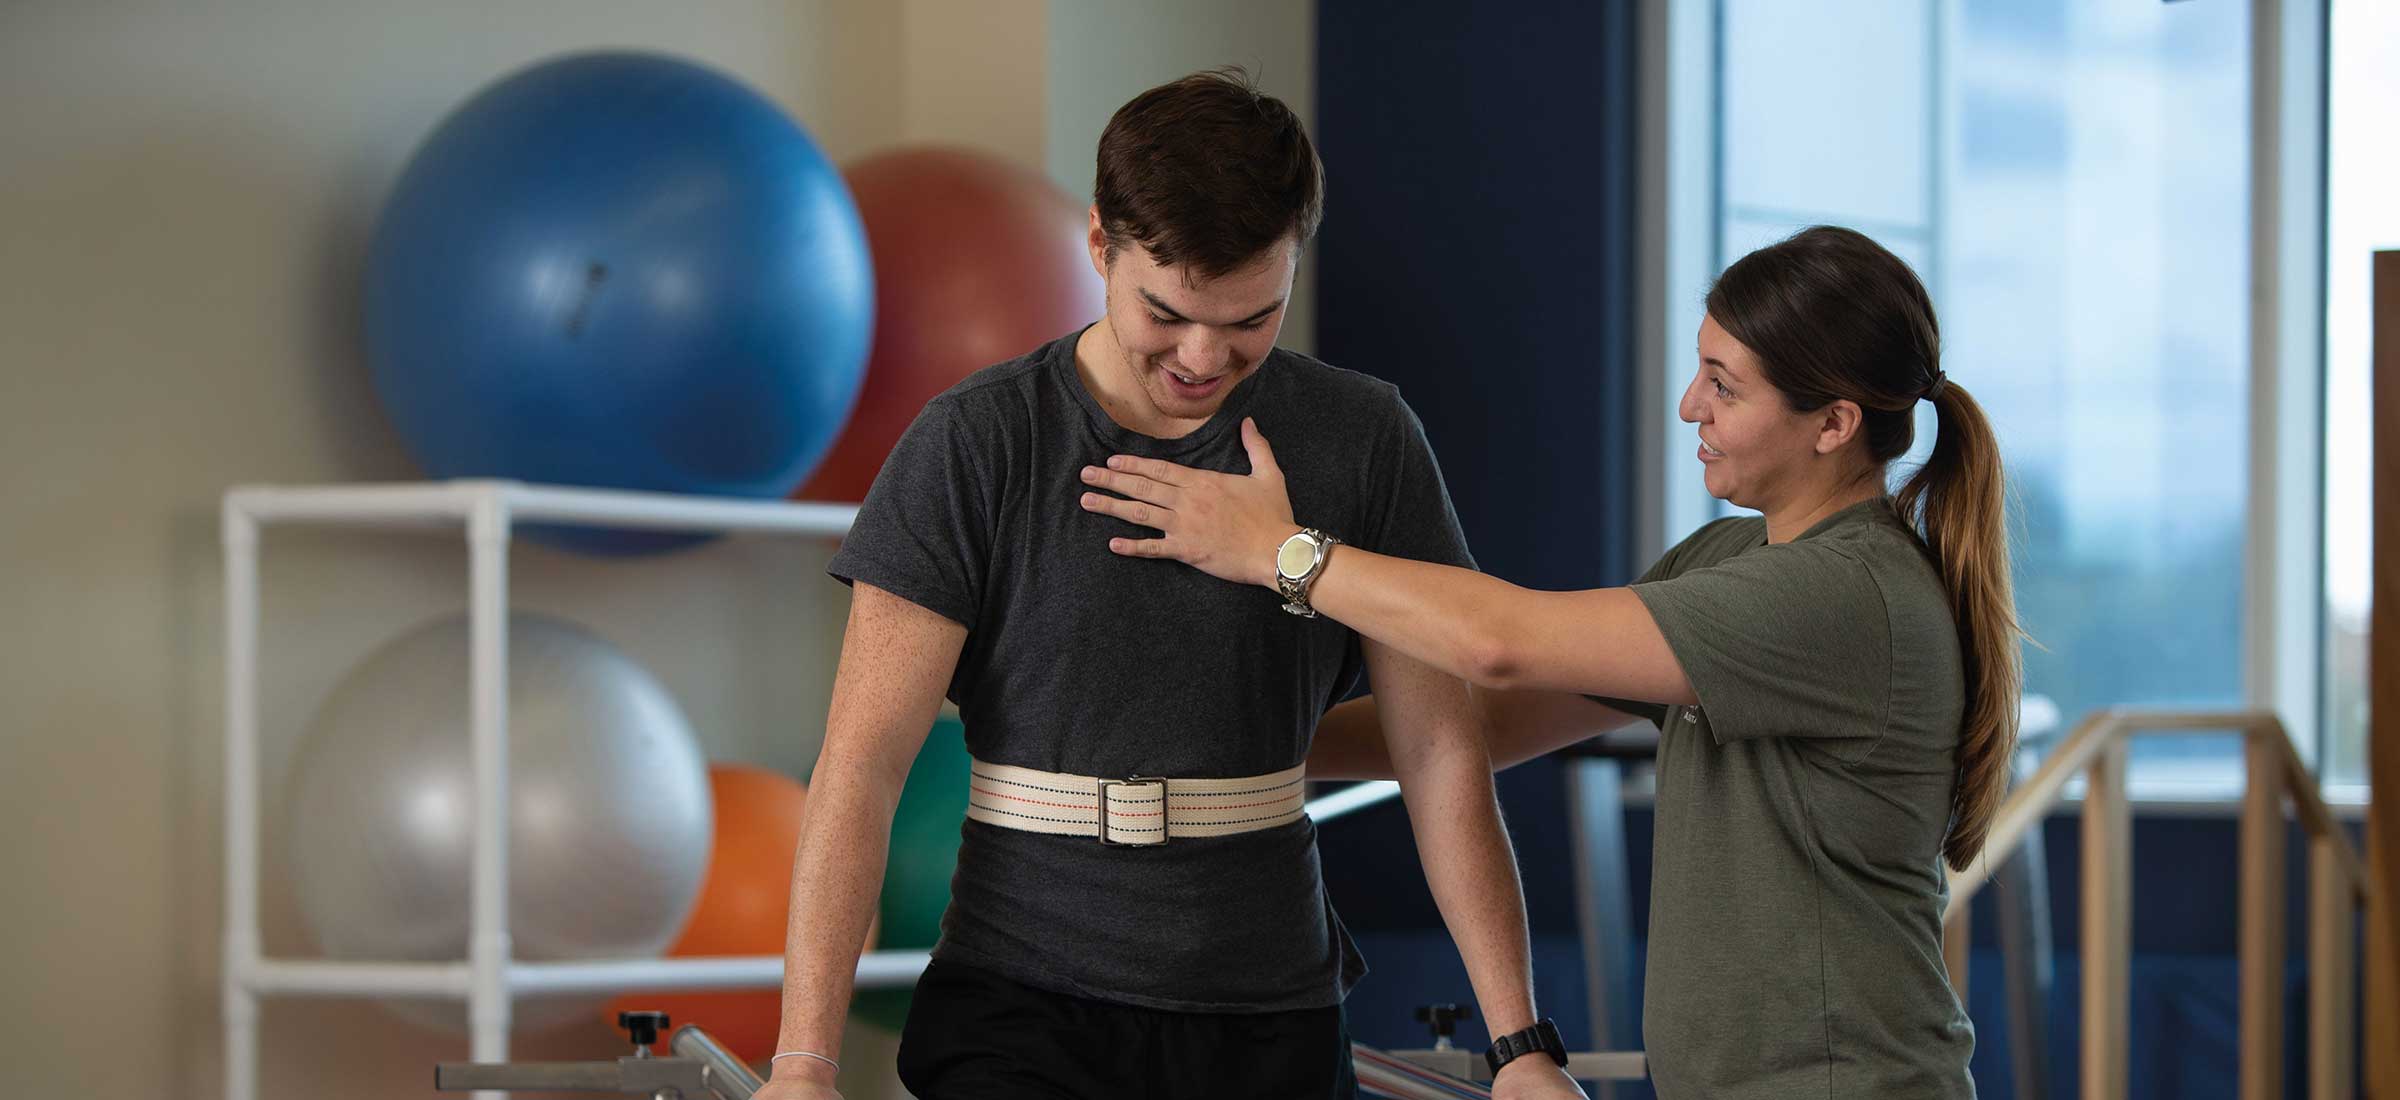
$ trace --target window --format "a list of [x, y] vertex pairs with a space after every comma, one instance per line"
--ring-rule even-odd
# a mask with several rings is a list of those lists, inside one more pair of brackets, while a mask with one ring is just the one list
[[[2039, 647], [2026, 650], [2029, 710], [2074, 722], [2101, 706], [2230, 707], [2277, 697], [2263, 651], [2306, 670], [2299, 707], [2280, 705], [2312, 757], [2319, 637], [2313, 605], [2296, 631], [2274, 617], [2279, 559], [2259, 543], [2281, 502], [2257, 505], [2259, 463], [2254, 410], [2252, 5], [2231, 0], [1878, 0], [1831, 7], [1723, 0], [1706, 17], [1666, 4], [1667, 106], [1651, 215], [1664, 227], [1652, 261], [1670, 277], [1656, 320], [1665, 445], [1651, 448], [1661, 484], [1659, 546], [1731, 508], [1706, 497], [1670, 405], [1687, 377], [1705, 279], [1746, 252], [1812, 222], [1843, 224], [1870, 234], [1918, 270], [1941, 312], [1946, 367], [1991, 413], [2009, 467], [2018, 607]], [[2219, 797], [2240, 785], [2239, 742], [2208, 734], [2141, 738], [2134, 746], [2134, 783], [2145, 796]], [[2317, 541], [2303, 533], [2304, 593], [2315, 591]], [[2356, 676], [2324, 685], [2332, 708], [2360, 693]], [[2400, 168], [2387, 143], [2361, 179]], [[2336, 604], [2324, 643], [2339, 656], [2343, 605]], [[2395, 102], [2389, 64], [2376, 74], [2382, 104]], [[1931, 412], [1920, 411], [1918, 455], [1932, 440]], [[2400, 27], [2335, 35], [2400, 40]], [[2314, 428], [2306, 438], [2307, 480], [2315, 478]]]

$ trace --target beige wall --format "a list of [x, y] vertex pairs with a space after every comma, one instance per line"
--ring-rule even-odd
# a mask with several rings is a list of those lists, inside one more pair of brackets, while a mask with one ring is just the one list
[[901, 0], [898, 19], [905, 48], [900, 75], [902, 106], [901, 129], [907, 142], [965, 146], [998, 155], [1038, 170], [1044, 166], [1046, 117], [1042, 108], [1047, 81], [1044, 0]]
[[[0, 17], [0, 408], [0, 564], [7, 572], [0, 687], [10, 705], [0, 790], [9, 935], [0, 944], [0, 1011], [41, 1031], [28, 1051], [0, 1062], [0, 1094], [213, 1097], [221, 1087], [217, 987], [222, 912], [220, 493], [233, 483], [386, 480], [416, 475], [373, 402], [358, 351], [357, 268], [372, 219], [401, 163], [443, 113], [484, 83], [546, 55], [593, 46], [633, 46], [687, 54], [744, 78], [799, 118], [837, 159], [904, 137], [900, 17], [882, 4], [720, 0], [701, 6], [585, 1], [336, 5], [252, 0], [212, 4], [11, 4]], [[813, 759], [847, 595], [821, 573], [827, 546], [751, 537], [647, 562], [594, 562], [527, 547], [516, 554], [519, 604], [575, 617], [631, 651], [673, 690], [712, 756], [804, 771]], [[268, 790], [276, 790], [299, 726], [342, 670], [391, 633], [463, 605], [462, 544], [430, 537], [270, 536], [267, 541], [263, 706]], [[424, 1096], [432, 1060], [464, 1057], [464, 1044], [406, 1031], [363, 1002], [270, 1002], [267, 1096]], [[267, 920], [270, 952], [305, 951], [278, 871], [276, 802], [269, 801]], [[605, 1035], [520, 1044], [523, 1056], [612, 1055]], [[853, 1095], [889, 1094], [863, 1078]]]
[[[1195, 71], [1233, 64], [1247, 68], [1263, 90], [1284, 100], [1309, 126], [1314, 124], [1315, 4], [1290, 0], [1223, 0], [1202, 4], [1164, 0], [1050, 0], [1047, 168], [1054, 180], [1081, 199], [1090, 199], [1097, 142], [1114, 110], [1141, 91]], [[1280, 344], [1304, 352], [1316, 350], [1312, 264], [1303, 256]]]
[[[218, 992], [222, 902], [222, 614], [217, 502], [230, 484], [403, 480], [417, 475], [374, 403], [358, 348], [358, 269], [375, 214], [404, 160], [444, 113], [485, 83], [545, 56], [594, 46], [670, 50], [733, 72], [783, 105], [838, 160], [909, 141], [965, 143], [1039, 167], [1084, 160], [1114, 105], [1160, 78], [1228, 60], [1249, 63], [1307, 114], [1308, 5], [1245, 3], [1241, 34], [1172, 5], [1022, 0], [713, 0], [692, 6], [616, 0], [322, 4], [305, 0], [87, 3], [22, 1], [0, 7], [0, 504], [0, 696], [9, 702], [0, 767], [0, 919], [0, 1012], [36, 1029], [31, 1049], [0, 1062], [0, 1095], [217, 1097], [222, 1081]], [[814, 758], [846, 596], [821, 570], [830, 547], [749, 536], [650, 561], [597, 562], [524, 546], [515, 557], [517, 603], [580, 621], [630, 651], [675, 693], [711, 756], [804, 772]], [[306, 952], [280, 872], [279, 786], [300, 728], [342, 671], [395, 632], [464, 606], [463, 544], [442, 537], [274, 533], [266, 539], [263, 675], [267, 949]], [[429, 1096], [427, 1065], [464, 1056], [464, 1042], [408, 1031], [367, 1003], [269, 1001], [266, 1096]], [[864, 1028], [849, 1041], [853, 1100], [892, 1095], [889, 1039]], [[612, 1057], [614, 1041], [597, 1034], [518, 1041], [518, 1057]]]

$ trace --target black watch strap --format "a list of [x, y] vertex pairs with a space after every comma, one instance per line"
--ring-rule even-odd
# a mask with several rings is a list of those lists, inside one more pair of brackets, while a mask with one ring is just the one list
[[1485, 1055], [1489, 1067], [1495, 1075], [1506, 1065], [1518, 1058], [1538, 1051], [1547, 1054], [1558, 1066], [1565, 1067], [1568, 1059], [1554, 1019], [1544, 1018], [1533, 1026], [1495, 1039]]

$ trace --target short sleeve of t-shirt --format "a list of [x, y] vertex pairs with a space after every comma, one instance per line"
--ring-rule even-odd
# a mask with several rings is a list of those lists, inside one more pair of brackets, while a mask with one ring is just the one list
[[[1647, 584], [1675, 576], [1687, 547], [1708, 537], [1715, 528], [1734, 522], [1734, 517], [1726, 517], [1711, 522], [1666, 551], [1635, 581], [1636, 585]], [[1583, 698], [1618, 711], [1642, 718], [1662, 727], [1668, 717], [1670, 708], [1664, 704], [1589, 694]]]
[[954, 402], [939, 397], [925, 407], [896, 444], [878, 474], [828, 571], [846, 583], [864, 581], [973, 629], [988, 579], [998, 472], [990, 467], [995, 460], [971, 435]]
[[1434, 454], [1417, 415], [1394, 395], [1395, 414], [1378, 440], [1378, 453], [1369, 467], [1387, 490], [1379, 494], [1384, 503], [1371, 531], [1358, 540], [1361, 547], [1382, 555], [1476, 569]]
[[1859, 608], [1882, 608], [1883, 596], [1864, 563], [1837, 548], [1797, 542], [1755, 548], [1713, 564], [1633, 586], [1678, 659], [1719, 742], [1764, 737], [1858, 740], [1855, 749], [1835, 748], [1844, 756], [1864, 755], [1884, 729], [1889, 707], [1891, 659], [1888, 621], [1883, 614], [1859, 615]]

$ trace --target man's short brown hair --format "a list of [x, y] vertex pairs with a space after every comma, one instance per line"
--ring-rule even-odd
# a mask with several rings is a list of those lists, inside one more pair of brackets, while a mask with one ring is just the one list
[[1128, 242], [1141, 245], [1162, 265], [1188, 265], [1201, 277], [1216, 278], [1243, 268], [1286, 237], [1304, 245], [1316, 232], [1322, 209], [1322, 171], [1312, 143], [1299, 118], [1279, 99], [1259, 92], [1245, 71], [1232, 67], [1194, 74], [1144, 92], [1116, 111], [1099, 142], [1094, 198], [1111, 257]]

